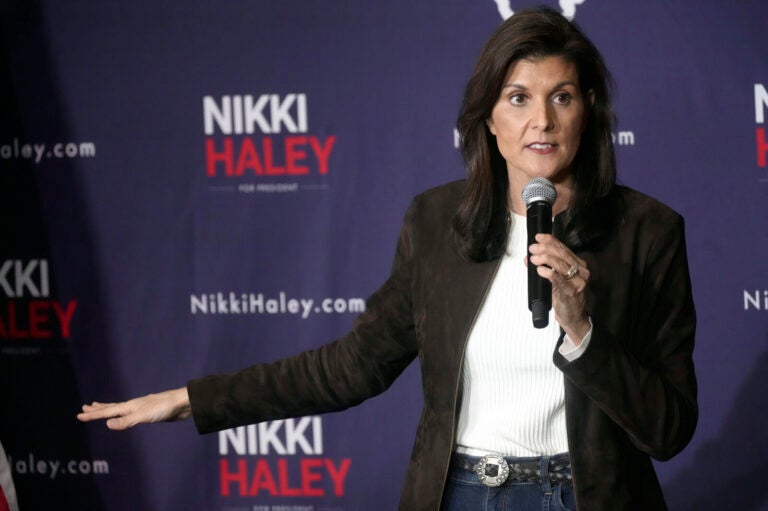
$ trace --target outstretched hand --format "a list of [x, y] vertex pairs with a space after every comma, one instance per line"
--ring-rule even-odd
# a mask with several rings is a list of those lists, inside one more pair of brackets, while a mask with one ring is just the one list
[[102, 419], [107, 419], [106, 424], [109, 429], [116, 430], [125, 430], [138, 424], [175, 421], [187, 419], [191, 414], [191, 409], [187, 388], [183, 387], [155, 394], [151, 394], [119, 403], [103, 403], [95, 402], [83, 405], [82, 410], [77, 416], [80, 421], [87, 422]]

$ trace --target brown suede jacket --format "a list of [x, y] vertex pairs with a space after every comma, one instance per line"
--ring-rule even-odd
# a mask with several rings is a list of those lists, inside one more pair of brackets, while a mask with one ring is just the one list
[[[658, 510], [667, 509], [650, 457], [665, 460], [675, 455], [689, 442], [697, 421], [696, 382], [692, 358], [695, 318], [686, 254], [682, 218], [667, 207], [640, 193], [617, 185], [612, 193], [616, 209], [605, 214], [618, 215], [611, 229], [600, 238], [574, 248], [591, 270], [586, 304], [594, 326], [590, 346], [578, 359], [569, 363], [555, 350], [552, 362], [564, 372], [567, 429], [578, 511]], [[390, 278], [373, 294], [348, 335], [326, 346], [271, 364], [256, 365], [236, 373], [193, 380], [188, 385], [195, 423], [201, 434], [255, 422], [342, 410], [384, 391], [417, 355], [421, 365], [424, 406], [400, 503], [400, 510], [438, 511], [454, 444], [463, 357], [468, 336], [499, 262], [471, 263], [459, 256], [451, 235], [451, 222], [466, 183], [454, 182], [416, 196], [405, 217]], [[563, 230], [560, 214], [555, 220], [555, 236]]]

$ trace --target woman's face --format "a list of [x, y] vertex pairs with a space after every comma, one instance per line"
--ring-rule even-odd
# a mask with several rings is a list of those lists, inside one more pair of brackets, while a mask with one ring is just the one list
[[512, 65], [504, 82], [500, 96], [487, 123], [492, 134], [496, 137], [498, 148], [505, 160], [511, 188], [520, 190], [532, 177], [544, 177], [556, 183], [567, 184], [571, 181], [570, 166], [578, 150], [582, 133], [586, 124], [586, 108], [584, 96], [580, 89], [576, 66], [560, 57], [553, 56], [533, 60], [523, 59]]

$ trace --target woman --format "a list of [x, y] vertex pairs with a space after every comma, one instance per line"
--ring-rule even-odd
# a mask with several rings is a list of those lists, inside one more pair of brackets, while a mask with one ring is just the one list
[[[391, 276], [370, 300], [348, 335], [322, 348], [271, 364], [191, 381], [186, 387], [115, 404], [84, 405], [80, 420], [106, 419], [111, 429], [125, 429], [139, 423], [193, 418], [199, 432], [209, 432], [255, 422], [345, 409], [385, 390], [415, 357], [420, 357], [425, 403], [399, 508], [406, 510], [498, 509], [658, 510], [666, 508], [650, 458], [667, 459], [681, 450], [691, 438], [697, 419], [696, 384], [692, 361], [695, 321], [681, 217], [655, 200], [615, 183], [608, 76], [600, 54], [578, 28], [550, 9], [520, 11], [500, 27], [487, 42], [468, 84], [458, 122], [470, 178], [425, 192], [414, 199], [405, 217]], [[558, 195], [553, 205], [554, 235], [541, 234], [526, 248], [523, 187], [536, 176], [551, 181]], [[526, 306], [527, 263], [552, 284], [552, 319], [546, 328], [534, 329]]]

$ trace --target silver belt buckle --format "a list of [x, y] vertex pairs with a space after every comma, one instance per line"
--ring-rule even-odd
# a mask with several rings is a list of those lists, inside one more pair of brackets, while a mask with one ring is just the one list
[[490, 487], [497, 487], [503, 484], [506, 480], [509, 474], [509, 467], [503, 456], [496, 454], [487, 454], [481, 458], [475, 468], [475, 472], [483, 484]]

